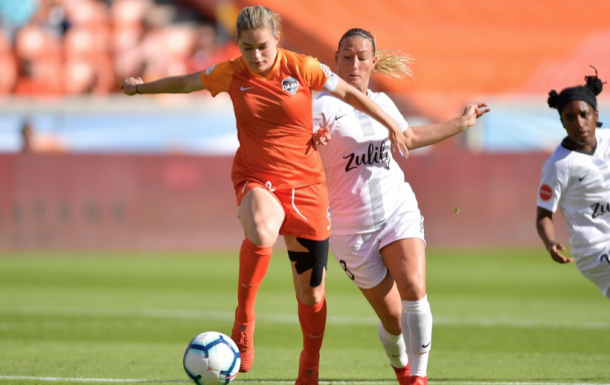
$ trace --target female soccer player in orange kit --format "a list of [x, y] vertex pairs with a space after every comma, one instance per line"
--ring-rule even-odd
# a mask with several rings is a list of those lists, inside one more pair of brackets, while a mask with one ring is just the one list
[[241, 57], [223, 62], [197, 73], [165, 78], [145, 83], [139, 78], [127, 78], [120, 84], [126, 94], [187, 93], [208, 88], [213, 96], [221, 92], [228, 92], [233, 102], [240, 145], [233, 162], [232, 177], [237, 198], [238, 213], [245, 235], [240, 252], [240, 263], [238, 285], [238, 301], [232, 335], [241, 352], [241, 372], [247, 372], [252, 366], [254, 354], [253, 338], [255, 325], [254, 306], [257, 292], [269, 265], [273, 245], [279, 235], [283, 235], [292, 265], [292, 272], [298, 305], [298, 314], [303, 335], [303, 347], [300, 357], [297, 384], [318, 385], [319, 358], [326, 322], [326, 306], [324, 286], [328, 251], [328, 240], [331, 231], [326, 184], [321, 161], [312, 142], [312, 90], [323, 90], [377, 119], [387, 128], [395, 151], [407, 155], [405, 140], [398, 123], [362, 93], [339, 78], [327, 67], [313, 58], [278, 48], [280, 17], [265, 6], [251, 6], [243, 9], [238, 16], [236, 34]]

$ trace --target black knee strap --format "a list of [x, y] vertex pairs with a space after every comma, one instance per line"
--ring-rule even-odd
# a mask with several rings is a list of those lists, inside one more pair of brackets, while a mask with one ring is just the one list
[[296, 270], [299, 275], [311, 269], [313, 269], [310, 282], [310, 287], [317, 287], [322, 283], [323, 273], [327, 266], [329, 246], [329, 240], [317, 241], [297, 237], [297, 241], [309, 251], [305, 252], [288, 250], [289, 259], [293, 262], [296, 262], [295, 266]]

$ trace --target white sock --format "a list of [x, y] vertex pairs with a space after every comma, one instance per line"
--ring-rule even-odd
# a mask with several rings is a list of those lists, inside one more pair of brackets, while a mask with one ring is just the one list
[[406, 366], [408, 362], [408, 358], [406, 352], [405, 343], [402, 335], [398, 335], [396, 336], [386, 331], [381, 321], [378, 325], [378, 335], [381, 343], [392, 366], [396, 368], [402, 368]]
[[433, 321], [429, 303], [426, 296], [418, 301], [402, 301], [403, 306], [401, 322], [406, 345], [407, 353], [410, 364], [411, 376], [427, 376], [427, 365], [429, 352], [431, 348], [432, 328]]

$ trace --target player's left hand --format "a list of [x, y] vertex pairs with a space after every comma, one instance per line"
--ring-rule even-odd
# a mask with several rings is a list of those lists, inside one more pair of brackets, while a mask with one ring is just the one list
[[474, 104], [469, 104], [465, 106], [464, 112], [462, 116], [464, 123], [466, 127], [470, 127], [474, 125], [477, 119], [484, 115], [486, 113], [490, 111], [490, 109], [486, 103], [472, 103]]
[[331, 136], [330, 129], [326, 127], [318, 129], [313, 136], [313, 140], [316, 146], [320, 145], [325, 146], [326, 146], [331, 139]]

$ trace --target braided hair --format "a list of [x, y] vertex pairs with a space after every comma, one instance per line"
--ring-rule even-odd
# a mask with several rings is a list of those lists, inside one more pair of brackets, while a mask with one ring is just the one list
[[346, 39], [352, 37], [359, 37], [370, 41], [373, 49], [373, 56], [377, 58], [377, 61], [373, 69], [374, 73], [379, 73], [385, 76], [390, 76], [400, 78], [413, 76], [409, 64], [413, 61], [412, 57], [399, 51], [385, 49], [377, 51], [375, 40], [370, 32], [360, 28], [353, 28], [346, 31], [339, 41], [337, 51], [339, 51], [342, 42]]
[[[597, 101], [596, 96], [600, 94], [606, 82], [603, 82], [599, 79], [597, 70], [595, 67], [591, 66], [595, 71], [595, 76], [585, 76], [585, 85], [564, 88], [559, 94], [556, 90], [549, 91], [547, 102], [550, 108], [556, 108], [560, 114], [567, 103], [577, 100], [585, 101], [592, 106], [594, 110], [597, 110]], [[596, 127], [601, 127], [602, 123], [598, 122]]]

